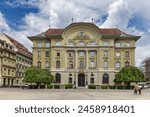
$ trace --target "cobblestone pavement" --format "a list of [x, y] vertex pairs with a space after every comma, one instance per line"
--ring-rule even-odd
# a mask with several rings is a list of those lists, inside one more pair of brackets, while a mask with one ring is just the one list
[[143, 89], [142, 91], [142, 95], [135, 95], [133, 94], [133, 90], [112, 90], [104, 89], [106, 90], [98, 89], [30, 89], [12, 88], [0, 88], [0, 100], [150, 100], [150, 89]]

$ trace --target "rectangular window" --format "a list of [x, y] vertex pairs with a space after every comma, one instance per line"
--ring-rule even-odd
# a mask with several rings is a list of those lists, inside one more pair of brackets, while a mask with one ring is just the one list
[[57, 57], [61, 56], [60, 55], [59, 51], [58, 53], [57, 51]]
[[119, 43], [115, 43], [115, 47], [121, 47], [121, 44]]
[[129, 57], [129, 51], [126, 51], [125, 53], [125, 57]]
[[45, 64], [45, 68], [49, 68], [49, 61], [46, 61]]
[[96, 42], [95, 41], [91, 41], [90, 44], [92, 46], [96, 46]]
[[84, 42], [82, 41], [80, 41], [80, 46], [84, 46]]
[[105, 41], [103, 42], [103, 46], [109, 46], [109, 42]]
[[61, 46], [61, 42], [60, 41], [56, 41], [56, 46]]
[[74, 42], [73, 41], [69, 41], [69, 46], [73, 46], [74, 44]]
[[116, 57], [120, 57], [121, 56], [120, 51], [116, 51]]
[[84, 57], [84, 52], [81, 52], [79, 53], [80, 57]]
[[91, 78], [90, 81], [91, 84], [94, 84], [94, 78]]
[[50, 43], [48, 42], [46, 42], [45, 45], [46, 47], [50, 47]]
[[124, 46], [126, 47], [130, 47], [130, 43], [127, 42], [127, 44], [126, 42]]
[[38, 57], [41, 57], [41, 51], [38, 51]]
[[90, 57], [94, 57], [95, 56], [95, 52], [93, 51], [94, 52], [90, 52]]
[[69, 79], [68, 83], [72, 84], [72, 78], [70, 76]]
[[49, 51], [46, 51], [45, 53], [45, 57], [49, 57]]
[[104, 56], [107, 57], [108, 57], [108, 50], [104, 50]]
[[37, 46], [40, 47], [42, 47], [42, 43], [40, 42], [38, 42]]

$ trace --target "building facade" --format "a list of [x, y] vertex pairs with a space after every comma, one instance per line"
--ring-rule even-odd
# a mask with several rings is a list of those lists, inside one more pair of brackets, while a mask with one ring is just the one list
[[142, 63], [140, 67], [140, 68], [143, 73], [145, 77], [145, 80], [146, 82], [150, 82], [150, 57], [149, 57], [145, 59]]
[[114, 81], [115, 74], [123, 67], [128, 65], [133, 66], [135, 65], [135, 42], [141, 37], [127, 34], [123, 32], [118, 29], [102, 29], [98, 27], [92, 23], [88, 23], [81, 22], [77, 23], [73, 23], [63, 29], [49, 29], [45, 32], [35, 36], [28, 37], [33, 43], [33, 66], [37, 66], [46, 69], [50, 70], [55, 77], [55, 82], [62, 84], [73, 84], [79, 87], [84, 87], [91, 84], [97, 85], [104, 84], [114, 84], [113, 79]]
[[32, 53], [27, 50], [23, 45], [15, 40], [9, 36], [5, 34], [0, 34], [0, 86], [13, 86], [13, 85], [21, 83], [24, 76], [25, 69], [30, 66], [32, 65]]

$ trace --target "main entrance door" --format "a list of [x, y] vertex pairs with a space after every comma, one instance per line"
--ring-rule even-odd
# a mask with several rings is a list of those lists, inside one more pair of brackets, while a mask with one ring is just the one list
[[78, 77], [78, 86], [80, 87], [84, 87], [85, 85], [85, 75], [83, 74], [79, 74]]

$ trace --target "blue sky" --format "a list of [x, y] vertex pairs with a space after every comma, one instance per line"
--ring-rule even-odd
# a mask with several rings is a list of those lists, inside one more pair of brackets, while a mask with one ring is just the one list
[[[38, 10], [40, 10], [36, 7], [32, 7], [28, 5], [20, 5], [22, 4], [18, 5], [16, 5], [11, 1], [15, 1], [13, 0], [1, 0], [0, 3], [0, 7], [1, 5], [0, 10], [3, 15], [4, 13], [4, 17], [5, 17], [7, 21], [10, 26], [11, 27], [16, 30], [18, 30], [18, 25], [23, 25], [24, 23], [22, 19], [24, 17], [25, 17], [26, 14], [31, 13], [38, 13]], [[12, 7], [9, 3], [9, 2], [12, 3]]]
[[33, 43], [29, 41], [26, 36], [34, 35], [42, 32], [48, 29], [50, 24], [51, 27], [58, 27], [63, 28], [71, 23], [71, 19], [74, 18], [74, 22], [91, 22], [91, 18], [94, 18], [95, 24], [101, 28], [115, 28], [117, 25], [121, 30], [130, 34], [143, 36], [136, 44], [137, 48], [136, 49], [136, 64], [139, 65], [146, 57], [150, 56], [150, 52], [148, 51], [150, 48], [150, 18], [149, 7], [150, 1], [148, 0], [105, 0], [88, 0], [84, 1], [78, 0], [0, 0], [0, 32], [4, 32], [8, 34], [25, 45], [30, 51]]

